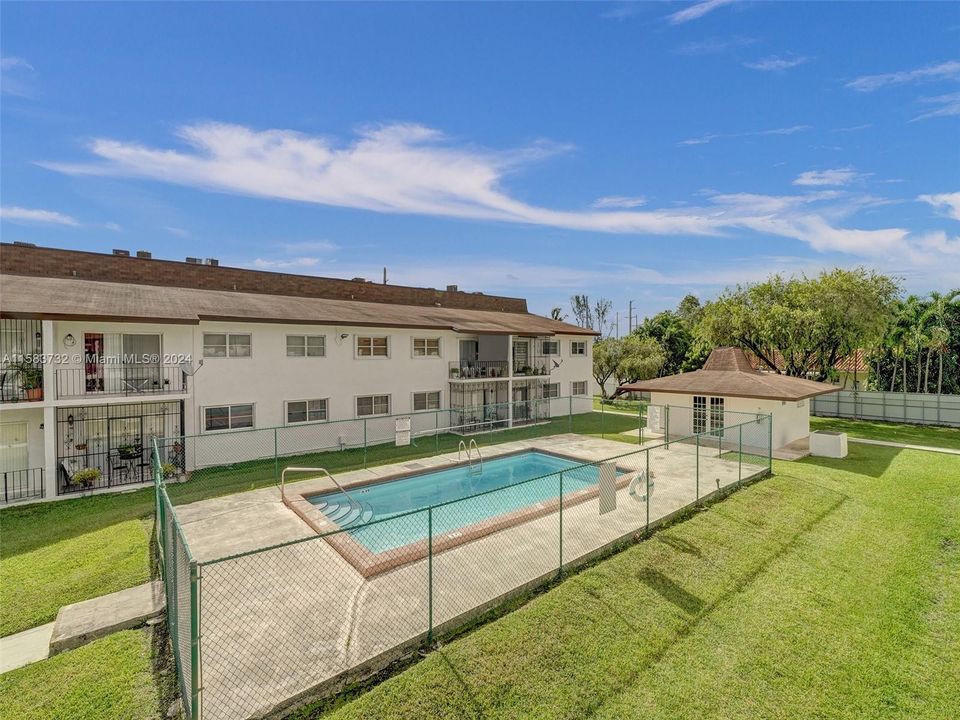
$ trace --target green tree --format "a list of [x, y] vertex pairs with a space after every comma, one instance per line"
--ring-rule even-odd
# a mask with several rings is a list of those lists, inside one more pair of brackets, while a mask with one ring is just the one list
[[553, 320], [561, 321], [565, 321], [567, 316], [563, 311], [561, 307], [555, 307], [551, 309], [550, 315]]
[[588, 295], [584, 294], [574, 294], [570, 300], [571, 308], [576, 324], [584, 328], [594, 328], [593, 314]]
[[862, 347], [871, 347], [881, 339], [888, 328], [891, 309], [899, 290], [897, 282], [886, 276], [860, 268], [852, 271], [837, 269], [812, 278], [804, 276], [791, 278], [774, 275], [765, 282], [737, 287], [724, 293], [715, 301], [705, 305], [696, 328], [697, 337], [711, 346], [738, 345], [753, 352], [770, 370], [781, 372], [776, 359], [782, 358], [784, 374], [825, 379], [838, 360]]
[[665, 361], [665, 355], [659, 344], [653, 339], [633, 334], [622, 338], [607, 338], [597, 341], [593, 348], [593, 375], [599, 386], [603, 397], [609, 397], [605, 384], [612, 376], [618, 384], [656, 377]]

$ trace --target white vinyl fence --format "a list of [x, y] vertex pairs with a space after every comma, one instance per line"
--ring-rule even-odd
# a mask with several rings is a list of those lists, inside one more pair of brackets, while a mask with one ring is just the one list
[[842, 391], [811, 399], [811, 414], [818, 416], [860, 419], [960, 427], [960, 395], [949, 395], [855, 391]]

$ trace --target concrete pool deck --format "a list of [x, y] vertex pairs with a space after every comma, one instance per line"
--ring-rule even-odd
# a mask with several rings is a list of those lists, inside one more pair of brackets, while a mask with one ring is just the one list
[[[278, 489], [273, 487], [176, 507], [177, 514], [196, 560], [203, 562], [295, 540], [314, 539], [201, 566], [201, 699], [204, 718], [255, 718], [274, 712], [300, 698], [335, 691], [340, 685], [380, 669], [418, 646], [428, 632], [430, 613], [430, 563], [424, 558], [366, 579], [281, 501]], [[645, 529], [648, 516], [652, 526], [692, 503], [697, 495], [696, 470], [700, 470], [699, 497], [766, 473], [768, 468], [718, 456], [718, 448], [700, 447], [674, 441], [668, 450], [656, 442], [640, 446], [568, 433], [482, 448], [484, 459], [535, 448], [591, 462], [648, 448], [654, 487], [649, 508], [623, 487], [616, 491], [616, 509], [601, 515], [598, 497], [564, 509], [562, 530], [558, 512], [542, 516], [434, 554], [432, 561], [433, 629], [443, 630], [557, 574], [561, 560], [566, 567], [579, 564], [606, 547]], [[337, 480], [347, 488], [377, 478], [456, 465], [456, 452], [429, 458], [337, 475]], [[318, 478], [287, 484], [287, 493], [308, 494], [333, 489], [330, 481]], [[634, 470], [646, 469], [646, 452], [617, 460]]]

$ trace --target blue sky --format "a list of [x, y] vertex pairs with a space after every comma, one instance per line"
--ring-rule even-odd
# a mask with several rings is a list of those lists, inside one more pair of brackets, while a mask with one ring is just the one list
[[828, 267], [865, 265], [900, 275], [915, 292], [960, 285], [960, 3], [771, 3], [710, 1], [697, 3], [365, 4], [2, 4], [2, 238], [75, 249], [149, 249], [158, 257], [213, 256], [225, 264], [334, 276], [378, 278], [386, 264], [391, 283], [446, 286], [523, 296], [542, 314], [579, 291], [612, 299], [625, 327], [629, 299], [641, 316], [674, 305], [688, 291], [707, 299], [729, 284]]

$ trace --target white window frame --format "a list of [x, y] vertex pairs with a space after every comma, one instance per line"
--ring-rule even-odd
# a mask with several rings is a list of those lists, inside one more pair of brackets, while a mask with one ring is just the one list
[[[545, 383], [543, 387], [543, 399], [555, 399], [560, 397], [561, 387], [559, 382], [555, 382], [553, 383]], [[553, 391], [548, 390], [548, 388], [553, 388]], [[551, 392], [555, 392], [555, 394], [550, 394]]]
[[[286, 357], [291, 358], [315, 358], [326, 357], [326, 335], [322, 334], [298, 334], [294, 333], [285, 335], [285, 349]], [[302, 338], [304, 355], [291, 355], [289, 352], [289, 342], [290, 338]], [[322, 343], [322, 353], [313, 355], [309, 354], [309, 343], [310, 339], [320, 339]]]
[[[556, 339], [546, 339], [541, 342], [541, 351], [543, 356], [560, 356], [560, 342]], [[547, 350], [548, 344], [551, 348], [551, 352]]]
[[[329, 398], [308, 398], [310, 399], [290, 400], [284, 402], [284, 425], [297, 425], [307, 423], [328, 422], [330, 418], [329, 407]], [[293, 403], [305, 403], [305, 411], [306, 416], [304, 420], [289, 420], [289, 406]], [[314, 419], [310, 419], [310, 403], [316, 403], [319, 402], [324, 403], [324, 418]]]
[[[411, 398], [411, 408], [412, 412], [428, 412], [442, 409], [442, 401], [443, 399], [441, 390], [425, 390], [413, 392]], [[432, 395], [435, 394], [437, 398], [437, 405], [435, 408], [429, 407], [425, 407], [421, 409], [417, 409], [416, 404], [417, 396], [423, 396]]]
[[[256, 403], [230, 403], [232, 404], [205, 406], [201, 407], [201, 425], [204, 434], [211, 433], [219, 433], [253, 429], [256, 427]], [[228, 426], [224, 428], [208, 429], [206, 412], [211, 409], [221, 409], [226, 407], [228, 410], [227, 418]], [[250, 408], [251, 425], [238, 428], [232, 427], [232, 422], [233, 408], [249, 406]]]
[[[356, 358], [365, 360], [374, 359], [386, 359], [390, 358], [392, 344], [389, 335], [361, 335], [357, 334], [354, 339], [354, 350]], [[373, 350], [373, 344], [372, 340], [381, 339], [385, 340], [386, 352], [384, 355], [378, 355], [372, 354]], [[360, 354], [360, 343], [361, 339], [368, 339], [371, 341], [370, 345], [371, 355]]]
[[[588, 381], [584, 380], [579, 381], [571, 381], [570, 388], [571, 386], [571, 396], [587, 396], [589, 392], [589, 386]], [[583, 384], [583, 392], [581, 393], [576, 392], [577, 385]]]
[[[439, 337], [413, 337], [412, 340], [411, 347], [412, 357], [417, 359], [436, 358], [442, 358], [442, 339]], [[437, 348], [436, 354], [431, 354], [427, 352], [427, 342], [436, 342]], [[424, 342], [424, 354], [418, 354], [417, 349], [417, 342]]]
[[[252, 349], [253, 345], [251, 332], [233, 333], [229, 332], [207, 331], [202, 332], [202, 354], [204, 358], [223, 359], [249, 359], [253, 357]], [[211, 335], [223, 335], [225, 338], [224, 355], [208, 355], [206, 349], [208, 346], [207, 337]], [[250, 353], [246, 355], [239, 355], [231, 354], [230, 350], [232, 337], [245, 336], [249, 338]]]
[[[384, 393], [376, 393], [368, 395], [355, 396], [354, 401], [355, 418], [359, 419], [388, 416], [391, 414], [392, 406], [392, 395]], [[371, 398], [371, 408], [374, 412], [370, 414], [360, 414], [358, 404], [361, 399], [366, 399]], [[376, 412], [376, 398], [387, 398], [387, 408], [386, 412]]]
[[[586, 341], [578, 340], [571, 340], [571, 356], [579, 357], [583, 357], [587, 356], [587, 345]], [[578, 345], [582, 348], [582, 352], [578, 352], [577, 349]]]

